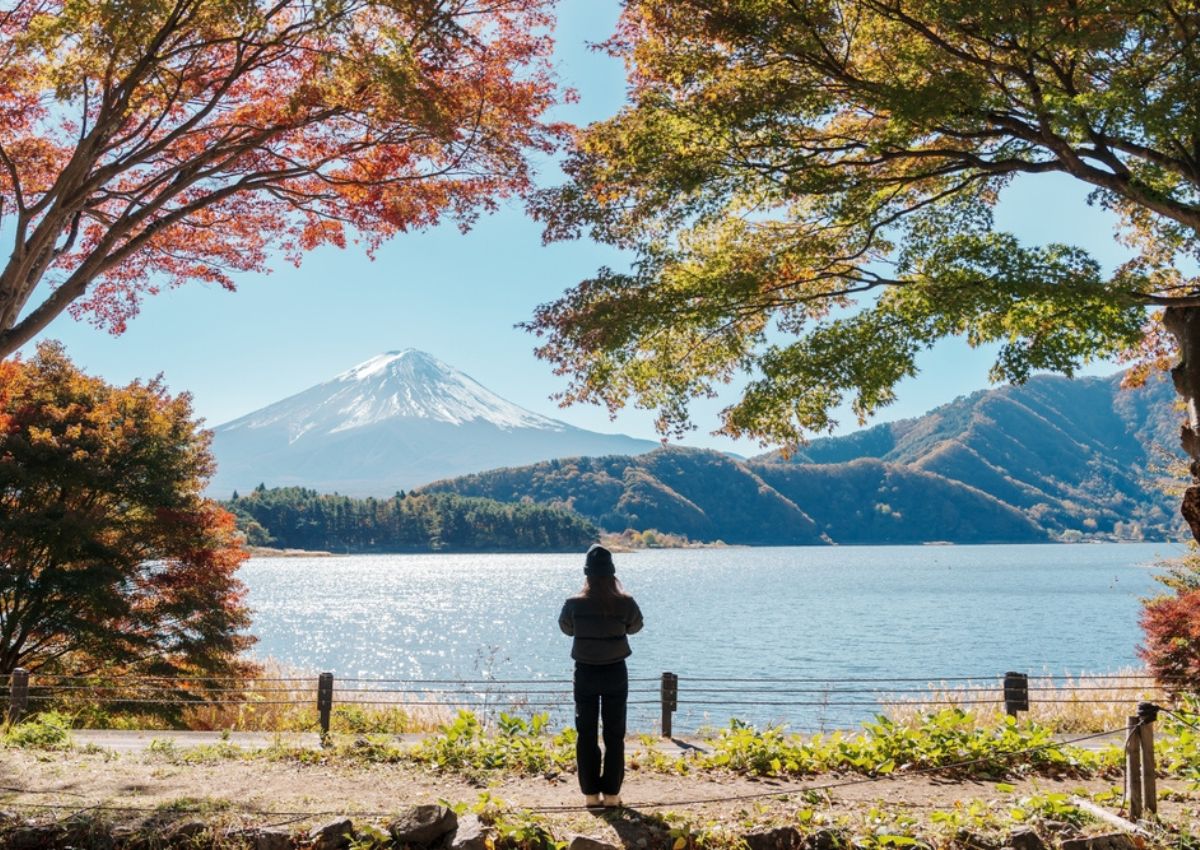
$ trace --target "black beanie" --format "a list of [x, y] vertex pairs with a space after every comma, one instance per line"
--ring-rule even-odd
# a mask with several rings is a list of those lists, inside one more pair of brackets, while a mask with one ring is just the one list
[[616, 574], [611, 552], [600, 544], [594, 544], [587, 550], [584, 573], [589, 576], [609, 576]]

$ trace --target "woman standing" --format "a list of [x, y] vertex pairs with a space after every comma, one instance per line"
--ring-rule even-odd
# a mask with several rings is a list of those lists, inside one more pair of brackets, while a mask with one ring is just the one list
[[[637, 632], [643, 627], [643, 618], [636, 601], [625, 591], [615, 575], [615, 568], [610, 551], [596, 543], [587, 551], [584, 571], [586, 578], [583, 590], [565, 601], [559, 620], [562, 631], [574, 638], [571, 655], [575, 661], [574, 692], [579, 784], [587, 806], [619, 807], [624, 768], [624, 744], [628, 677], [625, 659], [632, 653], [626, 636]], [[598, 726], [603, 723], [604, 754], [602, 759], [598, 740]]]

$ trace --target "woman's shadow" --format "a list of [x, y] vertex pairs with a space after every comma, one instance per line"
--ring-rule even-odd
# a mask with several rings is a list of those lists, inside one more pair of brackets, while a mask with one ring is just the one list
[[613, 810], [596, 811], [595, 815], [604, 820], [614, 829], [623, 847], [627, 850], [653, 850], [653, 848], [667, 848], [671, 846], [669, 822], [658, 815], [645, 813], [626, 807]]

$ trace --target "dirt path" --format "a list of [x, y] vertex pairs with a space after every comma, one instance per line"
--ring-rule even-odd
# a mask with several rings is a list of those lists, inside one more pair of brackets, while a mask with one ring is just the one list
[[[0, 810], [15, 804], [58, 805], [81, 809], [97, 805], [151, 808], [188, 801], [207, 801], [211, 809], [245, 813], [257, 821], [291, 818], [309, 812], [313, 821], [336, 814], [384, 816], [407, 805], [443, 801], [475, 804], [485, 792], [509, 806], [534, 810], [578, 806], [581, 800], [573, 774], [521, 777], [497, 774], [475, 781], [406, 764], [364, 764], [344, 759], [308, 762], [229, 758], [192, 764], [181, 761], [181, 752], [152, 752], [0, 750]], [[864, 782], [861, 777], [821, 776], [793, 783], [758, 780], [730, 774], [669, 775], [633, 769], [626, 775], [625, 803], [653, 821], [666, 812], [684, 812], [705, 820], [788, 820], [802, 807], [834, 812], [876, 807], [918, 813], [964, 805], [973, 799], [1008, 804], [1030, 794], [1098, 792], [1112, 788], [1115, 781], [1035, 778], [1007, 780], [1014, 788], [987, 781], [948, 781], [924, 776]], [[1162, 782], [1164, 817], [1188, 820], [1200, 818], [1197, 798], [1177, 782]], [[549, 820], [577, 830], [595, 819], [591, 814], [571, 811], [546, 813]], [[784, 792], [843, 782], [852, 783], [830, 790], [826, 798], [779, 797]], [[744, 795], [761, 795], [751, 799], [731, 799]]]

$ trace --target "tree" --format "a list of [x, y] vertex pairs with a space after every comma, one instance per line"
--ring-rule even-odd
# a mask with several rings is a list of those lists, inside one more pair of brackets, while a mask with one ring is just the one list
[[207, 435], [193, 419], [188, 395], [170, 396], [157, 380], [116, 388], [77, 370], [57, 344], [43, 342], [32, 359], [0, 362], [0, 674], [18, 667], [80, 670], [103, 666], [135, 669], [151, 675], [240, 670], [237, 655], [253, 641], [240, 631], [250, 623], [242, 586], [234, 574], [246, 556], [231, 515], [200, 495], [213, 466]]
[[[546, 69], [548, 0], [16, 0], [0, 11], [0, 214], [14, 249], [0, 274], [0, 358], [10, 355], [66, 310], [119, 334], [145, 295], [195, 279], [234, 289], [233, 273], [264, 270], [276, 251], [297, 263], [304, 252], [323, 244], [345, 245], [348, 234], [364, 240], [369, 251], [397, 232], [430, 226], [448, 214], [467, 227], [479, 210], [530, 185], [526, 151], [548, 149], [556, 131], [539, 119], [556, 94]], [[40, 284], [45, 298], [30, 302]]]
[[1144, 601], [1140, 622], [1145, 636], [1145, 643], [1137, 650], [1161, 684], [1171, 692], [1194, 691], [1200, 687], [1200, 556], [1194, 550], [1182, 558], [1162, 563], [1166, 570], [1155, 576], [1170, 592]]
[[[739, 399], [724, 411], [721, 432], [785, 445], [834, 426], [833, 411], [847, 401], [860, 423], [894, 399], [897, 382], [916, 373], [916, 355], [948, 336], [1000, 347], [991, 378], [1021, 382], [1037, 369], [1067, 373], [1095, 357], [1141, 357], [1135, 380], [1179, 354], [1173, 382], [1189, 408], [1182, 444], [1194, 462], [1183, 513], [1200, 540], [1200, 280], [1182, 271], [1200, 255], [1200, 10], [1193, 3], [1086, 0], [626, 0], [619, 30], [607, 48], [628, 63], [632, 102], [618, 114], [578, 132], [566, 166], [568, 183], [534, 200], [551, 240], [590, 231], [594, 238], [637, 252], [630, 272], [604, 269], [537, 311], [526, 327], [545, 337], [537, 352], [573, 380], [563, 398], [657, 409], [664, 434], [689, 428], [687, 402], [744, 372], [751, 377]], [[1060, 244], [1028, 246], [993, 227], [992, 210], [1002, 189], [1018, 176], [1031, 180], [1065, 174], [1091, 189], [1090, 200], [1114, 212], [1133, 258], [1108, 275], [1082, 248]]]

